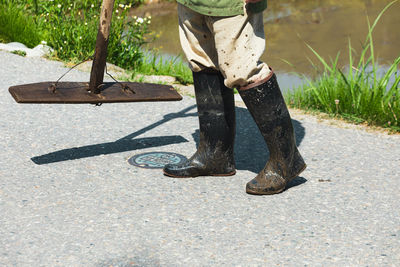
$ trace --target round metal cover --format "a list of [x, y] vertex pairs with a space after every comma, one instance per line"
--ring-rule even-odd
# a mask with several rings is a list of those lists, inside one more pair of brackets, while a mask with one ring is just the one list
[[136, 155], [130, 158], [128, 161], [131, 165], [143, 168], [153, 169], [157, 169], [162, 168], [167, 164], [177, 164], [186, 160], [187, 158], [184, 156], [176, 153], [168, 152], [148, 152], [150, 153], [145, 153]]

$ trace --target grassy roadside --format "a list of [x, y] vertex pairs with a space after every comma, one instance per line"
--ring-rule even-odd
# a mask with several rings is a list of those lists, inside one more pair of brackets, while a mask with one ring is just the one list
[[[166, 75], [170, 76], [175, 77], [178, 82], [182, 84], [193, 84], [192, 73], [187, 64], [183, 60], [183, 59], [178, 56], [171, 59], [166, 58], [160, 55], [153, 53], [147, 53], [144, 60], [144, 63], [138, 68], [137, 73], [148, 75]], [[135, 74], [133, 72], [133, 77]]]
[[[48, 1], [42, 0], [0, 0], [0, 42], [20, 42], [32, 48], [41, 43], [46, 43], [55, 50], [49, 59], [77, 63], [88, 59], [94, 54], [101, 0], [52, 0]], [[174, 76], [179, 82], [186, 84], [191, 82], [191, 73], [189, 69], [180, 58], [166, 59], [153, 51], [145, 51], [146, 44], [154, 39], [149, 29], [151, 22], [151, 16], [143, 17], [129, 16], [129, 10], [134, 6], [142, 4], [144, 0], [116, 0], [113, 12], [113, 19], [108, 46], [108, 54], [107, 61], [125, 69], [132, 73], [132, 79], [138, 73], [152, 75], [167, 75]]]
[[347, 68], [340, 68], [337, 64], [340, 53], [330, 64], [323, 58], [311, 47], [309, 47], [323, 67], [320, 71], [320, 77], [314, 80], [310, 80], [304, 77], [308, 82], [300, 87], [286, 93], [285, 97], [289, 106], [313, 112], [322, 112], [327, 113], [336, 118], [341, 119], [358, 124], [364, 124], [388, 128], [393, 131], [400, 132], [400, 92], [399, 88], [400, 78], [399, 68], [400, 60], [400, 55], [396, 58], [383, 75], [378, 75], [378, 66], [375, 58], [375, 54], [372, 34], [374, 29], [384, 12], [397, 1], [393, 1], [383, 9], [371, 26], [368, 20], [369, 30], [363, 48], [356, 61], [356, 52], [351, 45], [350, 39], [348, 44], [349, 64]]
[[10, 1], [11, 2], [0, 2], [0, 41], [5, 43], [10, 42], [18, 42], [22, 43], [31, 48], [39, 44], [42, 40], [42, 36], [39, 32], [39, 30], [32, 16], [25, 16], [23, 9], [19, 6]]

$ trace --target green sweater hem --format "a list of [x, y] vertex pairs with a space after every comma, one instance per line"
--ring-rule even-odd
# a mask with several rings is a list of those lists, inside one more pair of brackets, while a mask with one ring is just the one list
[[177, 0], [177, 2], [201, 14], [209, 16], [228, 16], [243, 15], [244, 13], [243, 6], [243, 2], [239, 2], [236, 6], [228, 7], [230, 8], [224, 7], [215, 7], [215, 6], [211, 8], [208, 6], [203, 6], [195, 5], [188, 1], [182, 0]]
[[[209, 16], [227, 16], [244, 15], [244, 6], [245, 4], [243, 0], [236, 0], [225, 0], [226, 2], [223, 1], [219, 2], [220, 6], [213, 5], [211, 0], [198, 1], [186, 0], [177, 0], [177, 2], [193, 10], [198, 13]], [[267, 0], [262, 0], [259, 2], [246, 4], [246, 9], [250, 12], [254, 13], [258, 13], [264, 11], [267, 7]]]
[[247, 4], [246, 8], [251, 12], [254, 13], [258, 13], [264, 11], [267, 7], [267, 1], [265, 0], [263, 1], [259, 1], [261, 2]]

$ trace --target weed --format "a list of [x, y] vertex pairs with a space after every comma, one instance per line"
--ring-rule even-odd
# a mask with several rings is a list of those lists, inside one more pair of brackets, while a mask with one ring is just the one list
[[[30, 0], [26, 1], [12, 0], [8, 1], [0, 0], [0, 40], [21, 42], [30, 47], [36, 46], [41, 40], [45, 40], [54, 50], [52, 57], [65, 61], [82, 61], [93, 55], [97, 36], [101, 0], [95, 0], [56, 0], [44, 1]], [[150, 17], [144, 18], [128, 18], [128, 13], [132, 3], [136, 4], [141, 1], [127, 1], [115, 0], [113, 19], [108, 46], [108, 56], [107, 61], [127, 69], [135, 69], [143, 62], [143, 55], [140, 48], [145, 44], [145, 36], [148, 32], [148, 27], [151, 21]]]
[[176, 77], [177, 81], [182, 84], [186, 84], [193, 83], [192, 75], [191, 71], [187, 65], [180, 56], [176, 56], [172, 58], [167, 58], [153, 52], [154, 53], [145, 53], [144, 56], [143, 62], [136, 71], [139, 73], [150, 75], [156, 74], [157, 75], [167, 75], [171, 76]]
[[[26, 1], [18, 0], [0, 0], [0, 7], [4, 6], [0, 11], [0, 41], [18, 41], [32, 47], [38, 44], [43, 40], [54, 49], [52, 58], [74, 63], [85, 60], [93, 55], [97, 36], [101, 0], [52, 0], [46, 1], [30, 0]], [[145, 52], [143, 46], [153, 38], [148, 29], [152, 17], [128, 17], [128, 12], [131, 6], [144, 2], [140, 0], [117, 0], [115, 3], [109, 42], [107, 61], [135, 73], [163, 75], [170, 75], [176, 77], [178, 81], [185, 84], [192, 82], [191, 71], [178, 56], [170, 60], [162, 57], [155, 52]], [[28, 37], [32, 39], [27, 41]]]
[[[340, 54], [339, 52], [336, 57], [330, 64], [323, 58], [310, 46], [308, 46], [323, 66], [322, 74], [319, 79], [311, 80], [305, 77], [307, 83], [291, 92], [287, 92], [285, 96], [290, 106], [301, 108], [312, 108], [333, 114], [354, 122], [366, 122], [371, 125], [377, 125], [394, 129], [399, 129], [400, 123], [400, 93], [399, 89], [400, 75], [398, 72], [398, 67], [400, 63], [400, 55], [396, 58], [383, 75], [378, 75], [378, 66], [376, 63], [372, 33], [376, 25], [385, 11], [397, 1], [393, 1], [382, 10], [372, 25], [368, 22], [368, 33], [362, 50], [360, 54], [358, 62], [355, 62], [355, 51], [352, 46], [350, 39], [348, 44], [349, 62], [348, 70], [339, 68], [337, 64]], [[392, 78], [394, 80], [392, 84], [389, 83]]]
[[37, 26], [33, 18], [24, 14], [24, 6], [18, 4], [13, 1], [2, 1], [0, 4], [0, 40], [3, 42], [9, 42], [13, 41], [22, 43], [29, 47], [33, 47], [39, 44], [42, 39], [42, 35]]
[[24, 57], [26, 56], [26, 52], [21, 50], [13, 50], [15, 51], [11, 51], [11, 53]]

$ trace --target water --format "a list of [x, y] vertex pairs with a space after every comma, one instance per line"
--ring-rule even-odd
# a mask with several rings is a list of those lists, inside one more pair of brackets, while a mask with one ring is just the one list
[[[294, 72], [310, 76], [315, 75], [315, 71], [310, 62], [319, 63], [306, 44], [310, 44], [324, 59], [335, 58], [340, 50], [339, 66], [346, 66], [348, 62], [348, 40], [350, 39], [355, 50], [361, 52], [361, 44], [365, 41], [368, 30], [367, 17], [373, 22], [381, 10], [392, 1], [388, 0], [353, 0], [349, 1], [333, 0], [281, 0], [279, 1], [270, 1], [268, 9], [264, 13], [264, 22], [267, 44], [267, 48], [262, 58], [269, 65], [278, 73], [280, 82], [283, 88], [288, 88], [298, 85], [303, 81], [292, 73]], [[182, 54], [178, 34], [178, 23], [176, 7], [176, 3], [161, 3], [142, 7], [132, 12], [137, 16], [152, 15], [151, 29], [160, 36], [150, 47], [159, 49], [161, 53], [173, 55]], [[376, 54], [379, 63], [383, 65], [390, 65], [400, 54], [400, 2], [397, 2], [384, 14], [374, 31], [373, 35]]]

